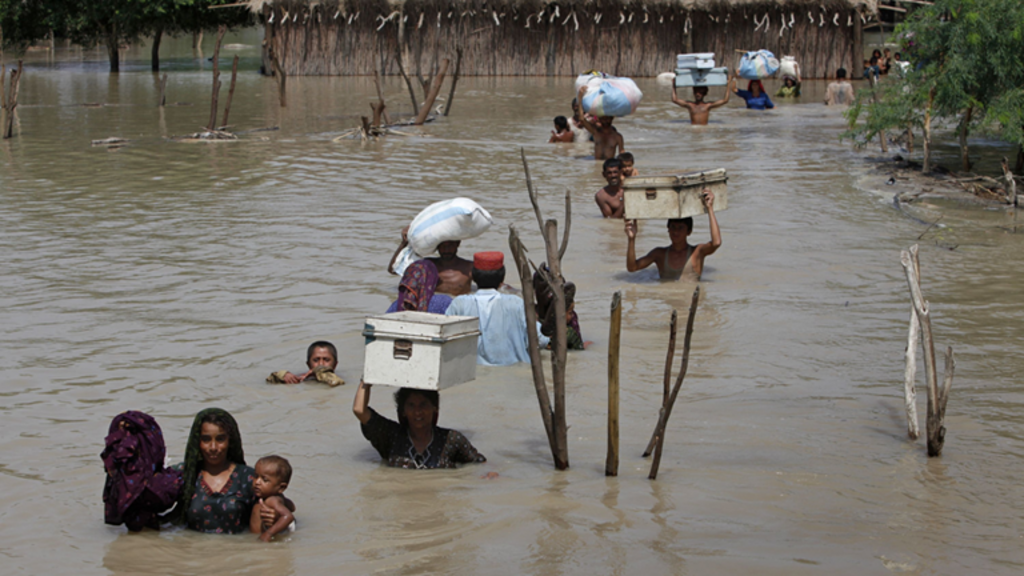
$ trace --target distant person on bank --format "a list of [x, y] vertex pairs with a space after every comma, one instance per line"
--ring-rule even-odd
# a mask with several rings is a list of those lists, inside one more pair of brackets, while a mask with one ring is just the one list
[[655, 248], [638, 260], [636, 256], [635, 241], [637, 234], [637, 220], [626, 220], [625, 231], [628, 239], [626, 264], [629, 272], [641, 270], [655, 264], [662, 280], [678, 280], [684, 277], [698, 281], [701, 276], [705, 258], [718, 250], [722, 243], [720, 231], [713, 208], [714, 193], [706, 188], [702, 194], [702, 201], [708, 214], [711, 237], [709, 242], [693, 246], [688, 244], [687, 240], [693, 229], [693, 218], [672, 219], [668, 221], [668, 231], [671, 242], [670, 246]]
[[296, 384], [308, 380], [316, 380], [333, 385], [345, 384], [343, 380], [334, 373], [338, 364], [336, 347], [328, 341], [316, 341], [307, 348], [307, 366], [309, 370], [299, 376], [288, 371], [273, 372], [267, 379], [268, 382], [277, 383]]
[[848, 105], [852, 104], [855, 98], [854, 91], [852, 85], [846, 80], [847, 72], [845, 68], [839, 68], [836, 73], [836, 80], [828, 85], [824, 102], [827, 105]]
[[502, 366], [529, 361], [527, 329], [537, 330], [540, 348], [548, 346], [549, 339], [541, 333], [539, 324], [528, 328], [525, 316], [525, 306], [522, 298], [516, 295], [500, 293], [498, 289], [505, 277], [502, 252], [481, 252], [474, 255], [473, 278], [479, 288], [476, 292], [455, 298], [445, 313], [450, 316], [474, 316], [479, 318], [480, 335], [478, 341], [477, 364], [493, 366]]
[[363, 435], [375, 448], [388, 466], [411, 469], [455, 468], [460, 463], [482, 463], [487, 461], [460, 432], [437, 426], [439, 411], [439, 393], [434, 390], [400, 388], [395, 394], [398, 423], [382, 416], [369, 406], [371, 386], [360, 382], [353, 404], [353, 412], [360, 422]]

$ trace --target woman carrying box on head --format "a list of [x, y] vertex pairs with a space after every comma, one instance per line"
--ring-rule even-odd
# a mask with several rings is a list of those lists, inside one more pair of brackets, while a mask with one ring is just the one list
[[461, 463], [481, 463], [487, 461], [460, 432], [438, 427], [439, 395], [437, 391], [406, 388], [401, 388], [394, 394], [399, 422], [384, 417], [368, 406], [370, 394], [370, 386], [361, 381], [353, 404], [353, 412], [360, 421], [363, 435], [374, 447], [389, 466], [412, 469], [454, 468]]
[[628, 239], [627, 252], [627, 271], [633, 272], [646, 268], [652, 264], [656, 264], [661, 280], [677, 280], [685, 276], [699, 281], [703, 268], [704, 259], [715, 252], [722, 244], [721, 235], [713, 207], [714, 193], [705, 188], [701, 198], [708, 215], [712, 241], [694, 246], [687, 244], [687, 237], [692, 233], [693, 222], [691, 218], [669, 219], [668, 230], [672, 245], [654, 249], [638, 260], [636, 256], [635, 243], [637, 232], [636, 220], [626, 220], [625, 231]]

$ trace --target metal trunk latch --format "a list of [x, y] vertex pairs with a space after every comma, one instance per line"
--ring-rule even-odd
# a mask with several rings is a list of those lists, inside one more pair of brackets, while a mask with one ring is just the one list
[[410, 359], [413, 351], [413, 343], [411, 340], [397, 339], [394, 341], [393, 352], [393, 356], [395, 359], [406, 360]]
[[648, 200], [652, 200], [656, 199], [657, 194], [657, 190], [654, 188], [649, 188], [645, 190], [646, 198]]

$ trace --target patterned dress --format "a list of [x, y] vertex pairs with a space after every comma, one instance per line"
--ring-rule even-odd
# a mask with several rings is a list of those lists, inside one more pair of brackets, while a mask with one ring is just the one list
[[389, 466], [411, 469], [455, 468], [459, 463], [481, 463], [487, 461], [460, 432], [434, 426], [433, 431], [433, 440], [422, 453], [417, 453], [409, 437], [407, 429], [397, 422], [387, 419], [370, 408], [371, 415], [369, 421], [361, 426], [363, 435], [374, 447]]
[[257, 500], [253, 488], [255, 473], [254, 469], [246, 465], [236, 464], [227, 482], [220, 492], [213, 492], [204, 480], [201, 472], [197, 477], [195, 491], [186, 515], [186, 526], [190, 529], [210, 533], [238, 534], [249, 531], [249, 525], [252, 508]]

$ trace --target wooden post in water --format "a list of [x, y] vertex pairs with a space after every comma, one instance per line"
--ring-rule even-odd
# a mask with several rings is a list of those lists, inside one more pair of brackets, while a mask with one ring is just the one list
[[434, 78], [429, 91], [427, 94], [424, 106], [420, 110], [414, 122], [414, 125], [422, 125], [425, 121], [430, 112], [434, 102], [441, 88], [442, 84], [450, 63], [449, 59], [445, 58], [442, 62], [440, 70]]
[[213, 82], [211, 98], [211, 105], [210, 118], [206, 128], [211, 131], [217, 128], [216, 124], [217, 120], [219, 91], [221, 86], [219, 79], [219, 52], [222, 40], [226, 30], [226, 26], [219, 26], [218, 33], [213, 54]]
[[605, 472], [607, 476], [617, 476], [619, 460], [619, 366], [621, 323], [621, 291], [616, 291], [612, 297], [609, 336], [607, 370], [608, 372], [608, 442]]
[[384, 99], [378, 70], [374, 70], [374, 80], [379, 102], [370, 104], [373, 114], [373, 119], [372, 126], [390, 125], [391, 123], [389, 116], [386, 111], [386, 105]]
[[[555, 335], [551, 342], [552, 377], [554, 392], [553, 403], [545, 386], [536, 327], [537, 319], [530, 263], [526, 256], [526, 251], [514, 227], [510, 226], [509, 245], [516, 262], [522, 285], [527, 326], [528, 343], [535, 386], [555, 466], [560, 471], [569, 467], [565, 397], [565, 373], [567, 350], [566, 302], [563, 279], [560, 270], [561, 260], [560, 253], [564, 253], [565, 237], [560, 250], [558, 243], [557, 223], [554, 219], [543, 221], [524, 152], [521, 148], [521, 155], [527, 182], [527, 189], [543, 236], [548, 262], [547, 268], [532, 266], [552, 290], [555, 316], [558, 320], [555, 324]], [[568, 227], [569, 213], [567, 209], [566, 219]]]
[[460, 77], [461, 64], [463, 53], [462, 47], [456, 47], [456, 63], [453, 77], [443, 115], [447, 117], [451, 108], [456, 88], [457, 83]]
[[278, 85], [280, 107], [286, 107], [286, 82], [287, 78], [282, 66], [278, 58], [275, 50], [271, 47], [268, 52], [275, 79]]
[[668, 400], [661, 410], [655, 432], [657, 439], [649, 479], [655, 480], [659, 470], [667, 423], [687, 371], [694, 321], [700, 293], [699, 285], [694, 291], [691, 302], [684, 338], [680, 372]]
[[[916, 310], [912, 304], [911, 308], [907, 347], [905, 353], [905, 376], [904, 381], [905, 407], [908, 423], [908, 436], [915, 441], [920, 435], [918, 418], [916, 407], [916, 394], [915, 385], [916, 381], [917, 353], [920, 337], [920, 325]], [[914, 245], [910, 249], [911, 258], [915, 271], [915, 276], [919, 278], [918, 246]]]
[[[663, 379], [663, 393], [662, 408], [666, 405], [670, 396], [671, 384], [672, 363], [673, 361], [677, 335], [677, 311], [673, 310], [670, 323], [670, 336], [665, 365]], [[645, 457], [651, 453], [655, 448], [657, 437], [656, 431], [652, 436], [644, 453]]]
[[221, 125], [223, 127], [227, 127], [228, 123], [230, 110], [233, 99], [233, 95], [236, 87], [237, 72], [239, 60], [239, 56], [235, 54], [233, 61], [232, 68], [232, 72], [228, 98], [225, 106], [223, 118]]
[[944, 420], [945, 409], [952, 382], [955, 365], [952, 348], [947, 348], [944, 385], [941, 391], [938, 387], [934, 345], [931, 328], [929, 303], [924, 300], [920, 286], [920, 278], [910, 251], [904, 249], [901, 253], [901, 263], [904, 268], [915, 311], [919, 320], [922, 339], [928, 399], [927, 432], [928, 456], [933, 457], [940, 456], [943, 447], [945, 435]]
[[166, 90], [168, 79], [168, 74], [164, 73], [161, 79], [160, 84], [160, 93], [158, 103], [158, 107], [164, 107], [166, 104]]
[[23, 74], [23, 68], [22, 61], [19, 59], [17, 69], [11, 71], [11, 81], [9, 93], [7, 94], [5, 106], [6, 113], [5, 124], [3, 127], [3, 139], [8, 139], [13, 137], [13, 125], [18, 103], [18, 97], [21, 78]]

